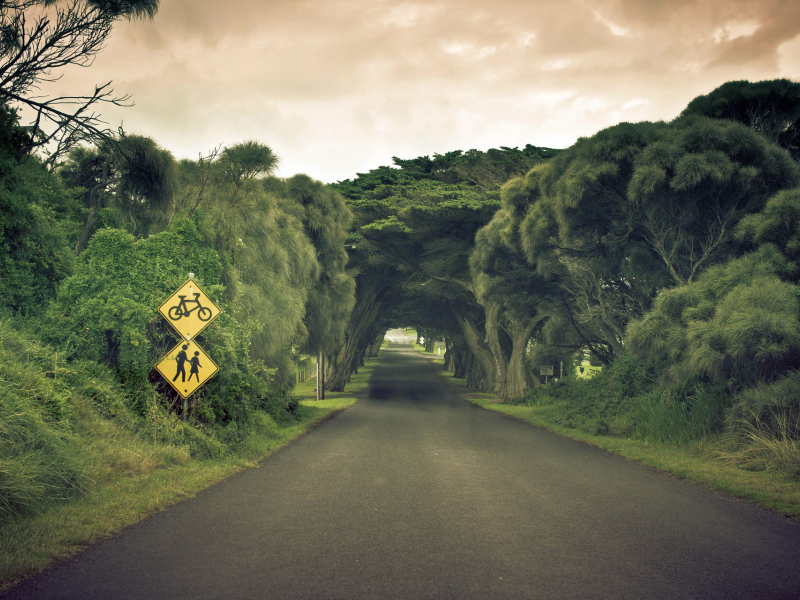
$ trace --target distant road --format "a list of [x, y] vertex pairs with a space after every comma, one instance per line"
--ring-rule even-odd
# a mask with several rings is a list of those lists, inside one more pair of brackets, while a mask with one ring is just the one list
[[800, 599], [800, 525], [767, 511], [659, 473], [585, 445], [552, 435], [465, 403], [447, 389], [428, 362], [405, 343], [394, 342], [383, 351], [383, 360], [374, 375], [370, 396], [262, 463], [260, 468], [247, 470], [83, 553], [79, 558], [13, 590], [4, 598], [106, 600], [140, 599], [431, 598], [474, 599], [510, 598], [553, 599]]

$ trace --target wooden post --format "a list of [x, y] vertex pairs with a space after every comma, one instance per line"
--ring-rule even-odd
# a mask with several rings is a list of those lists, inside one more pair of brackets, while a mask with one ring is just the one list
[[317, 358], [317, 400], [321, 400], [325, 398], [324, 390], [325, 370], [324, 359], [324, 355], [322, 351], [319, 351]]

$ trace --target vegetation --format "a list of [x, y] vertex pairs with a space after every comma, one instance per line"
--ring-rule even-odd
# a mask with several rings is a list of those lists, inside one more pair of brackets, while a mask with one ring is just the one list
[[[526, 172], [507, 181], [468, 175], [462, 152], [403, 160], [334, 186], [345, 194], [355, 215], [350, 264], [359, 264], [354, 323], [362, 327], [362, 349], [389, 323], [413, 326], [429, 345], [440, 339], [447, 350], [443, 367], [479, 390], [497, 395], [509, 404], [541, 408], [551, 425], [569, 430], [683, 447], [714, 441], [717, 455], [746, 468], [774, 469], [797, 478], [798, 394], [798, 240], [800, 168], [797, 163], [794, 131], [800, 104], [800, 85], [783, 80], [767, 82], [732, 82], [692, 102], [678, 119], [669, 123], [620, 123], [561, 151], [534, 149], [466, 153], [497, 174], [511, 157], [526, 156]], [[574, 370], [587, 361], [603, 367], [598, 377], [577, 377]], [[545, 385], [539, 368], [550, 367], [555, 375], [566, 364], [565, 377]]]
[[[281, 180], [273, 176], [279, 158], [258, 139], [218, 148], [195, 160], [176, 160], [152, 138], [100, 128], [90, 106], [118, 101], [104, 85], [94, 95], [46, 99], [31, 94], [65, 65], [88, 65], [119, 18], [152, 17], [159, 2], [13, 0], [0, 7], [0, 362], [0, 521], [18, 545], [35, 515], [71, 506], [76, 498], [96, 499], [138, 475], [173, 470], [197, 490], [197, 472], [222, 473], [264, 454], [345, 403], [345, 385], [360, 380], [390, 326], [413, 326], [431, 352], [440, 343], [444, 368], [483, 392], [501, 397], [509, 411], [535, 408], [553, 426], [591, 435], [682, 447], [710, 443], [721, 458], [744, 469], [777, 471], [790, 480], [800, 477], [800, 323], [797, 287], [800, 277], [800, 169], [797, 145], [800, 85], [786, 81], [729, 83], [696, 100], [673, 122], [618, 124], [562, 150], [535, 147], [471, 150], [404, 159], [327, 187], [304, 174]], [[178, 341], [156, 309], [191, 272], [223, 312], [198, 338], [220, 370], [185, 406], [152, 366]], [[312, 408], [298, 399], [314, 385], [334, 392], [334, 401]], [[311, 356], [330, 365], [321, 380], [294, 385], [306, 376]], [[576, 377], [585, 360], [603, 369], [593, 378]], [[17, 108], [35, 108], [33, 124], [20, 127]], [[554, 383], [539, 370], [561, 372]]]

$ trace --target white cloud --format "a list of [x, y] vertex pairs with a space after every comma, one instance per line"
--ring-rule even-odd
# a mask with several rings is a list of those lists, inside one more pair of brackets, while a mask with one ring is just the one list
[[541, 66], [541, 70], [546, 71], [558, 71], [564, 69], [568, 67], [572, 64], [572, 61], [565, 59], [557, 59], [544, 62]]
[[460, 56], [472, 60], [481, 60], [496, 53], [498, 49], [496, 46], [484, 46], [480, 47], [470, 43], [460, 42], [456, 42], [443, 45], [442, 49], [447, 54]]
[[596, 20], [608, 28], [609, 31], [615, 36], [622, 37], [630, 35], [631, 31], [627, 28], [621, 26], [607, 18], [598, 12], [594, 10], [593, 15]]
[[752, 36], [760, 27], [760, 23], [753, 21], [732, 21], [726, 23], [715, 30], [712, 37], [716, 43], [727, 42], [735, 40], [739, 38]]
[[451, 150], [532, 144], [561, 147], [621, 120], [673, 119], [692, 98], [732, 79], [800, 78], [800, 21], [795, 0], [541, 0], [311, 0], [227, 0], [223, 3], [194, 0], [165, 1], [154, 22], [120, 23], [93, 68], [69, 72], [55, 87], [67, 93], [79, 93], [112, 79], [118, 92], [133, 94], [135, 108], [101, 110], [113, 129], [124, 119], [126, 130], [150, 136], [177, 156], [193, 158], [219, 144], [255, 138], [271, 146], [281, 158], [280, 175], [288, 176], [301, 171], [326, 182], [353, 177], [355, 173], [390, 163], [392, 156], [412, 157]]

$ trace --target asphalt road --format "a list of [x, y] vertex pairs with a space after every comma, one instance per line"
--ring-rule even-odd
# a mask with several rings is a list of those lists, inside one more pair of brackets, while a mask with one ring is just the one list
[[373, 598], [702, 599], [800, 599], [800, 525], [772, 513], [480, 409], [457, 398], [438, 378], [432, 365], [407, 345], [395, 343], [383, 351], [385, 357], [374, 375], [370, 396], [262, 463], [148, 519], [36, 579], [15, 588], [4, 598], [137, 599]]

